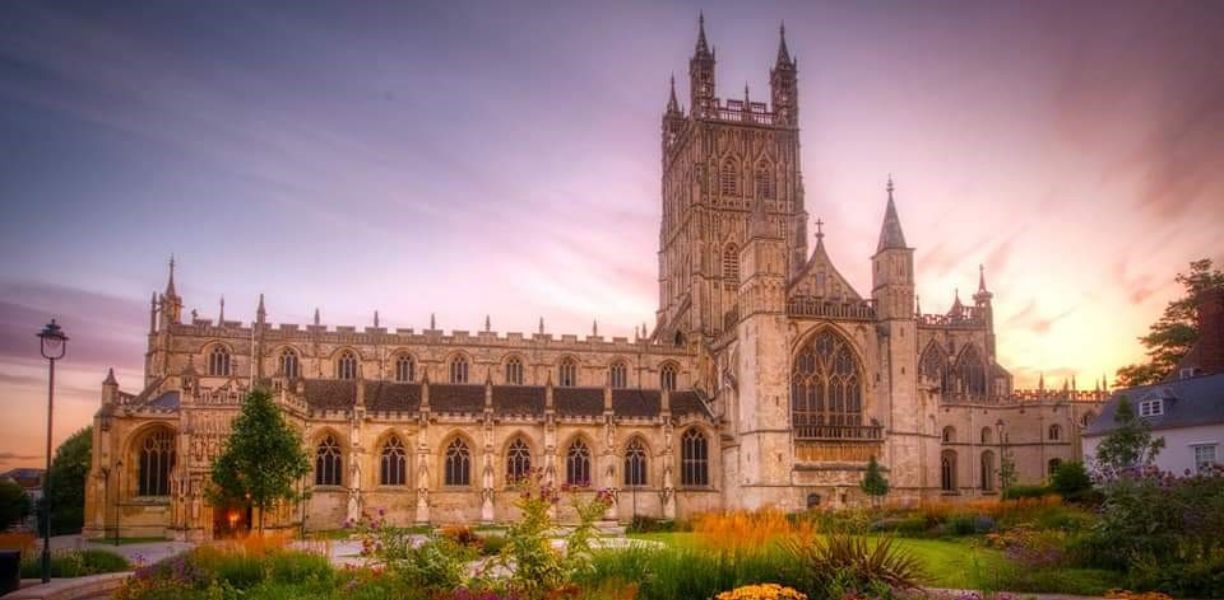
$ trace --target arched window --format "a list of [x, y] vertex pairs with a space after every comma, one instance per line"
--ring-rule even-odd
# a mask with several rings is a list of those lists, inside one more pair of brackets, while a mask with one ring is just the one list
[[735, 161], [731, 158], [727, 158], [722, 164], [720, 170], [719, 188], [722, 195], [734, 196], [739, 194], [739, 180]]
[[283, 377], [291, 379], [297, 379], [300, 375], [300, 363], [297, 353], [292, 349], [286, 348], [282, 350], [280, 357], [280, 371]]
[[1057, 458], [1053, 458], [1048, 461], [1048, 476], [1052, 478], [1062, 463], [1061, 459]]
[[415, 378], [415, 362], [412, 356], [405, 354], [401, 354], [397, 356], [395, 364], [395, 380], [398, 382], [412, 382]]
[[1057, 424], [1051, 424], [1048, 428], [1048, 437], [1049, 441], [1061, 441], [1062, 435], [1061, 426]]
[[562, 360], [559, 366], [558, 381], [558, 385], [562, 387], [573, 387], [577, 385], [578, 373], [577, 363], [574, 359], [567, 357]]
[[993, 443], [993, 433], [991, 427], [983, 427], [980, 434], [980, 442], [983, 444], [989, 444]]
[[674, 364], [668, 363], [663, 366], [660, 371], [660, 388], [665, 390], [672, 391], [676, 390], [677, 386], [677, 370]]
[[566, 459], [566, 482], [571, 485], [588, 486], [591, 482], [591, 455], [588, 446], [581, 440], [576, 440], [570, 445]]
[[704, 486], [709, 485], [709, 471], [708, 446], [706, 437], [696, 428], [687, 430], [682, 437], [681, 458], [681, 484], [687, 486]]
[[955, 492], [957, 488], [956, 476], [957, 472], [957, 455], [955, 451], [950, 450], [946, 450], [941, 453], [941, 490], [945, 492]]
[[406, 448], [399, 438], [392, 436], [382, 447], [380, 462], [380, 484], [385, 485], [401, 486], [406, 484], [407, 478]]
[[723, 278], [725, 283], [735, 285], [739, 283], [739, 252], [737, 246], [733, 243], [727, 245], [722, 257], [723, 269]]
[[1092, 421], [1095, 417], [1095, 415], [1091, 410], [1081, 417], [1081, 426], [1086, 428]]
[[507, 451], [507, 456], [506, 477], [509, 482], [516, 482], [528, 476], [531, 470], [531, 461], [530, 450], [526, 443], [521, 439], [515, 439], [509, 447]]
[[994, 453], [991, 451], [984, 451], [981, 456], [981, 487], [982, 491], [994, 491], [994, 477], [995, 473], [994, 460]]
[[939, 393], [946, 393], [950, 391], [948, 378], [947, 361], [943, 352], [936, 344], [931, 344], [923, 354], [920, 364], [920, 374], [923, 381], [931, 385], [937, 385]]
[[450, 383], [462, 384], [468, 382], [468, 378], [469, 364], [467, 360], [464, 356], [459, 355], [452, 358], [450, 365]]
[[970, 345], [962, 353], [957, 366], [957, 375], [959, 382], [959, 392], [970, 396], [983, 397], [987, 395], [987, 388], [985, 363], [975, 346]]
[[356, 355], [351, 350], [345, 350], [340, 356], [337, 362], [337, 377], [342, 380], [349, 380], [356, 379], [358, 372], [358, 364]]
[[444, 477], [444, 484], [448, 486], [465, 486], [470, 485], [471, 457], [468, 446], [461, 438], [455, 438], [448, 446], [445, 454]]
[[626, 388], [628, 384], [627, 379], [627, 367], [623, 361], [614, 361], [609, 368], [609, 386], [616, 389]]
[[318, 445], [316, 451], [315, 474], [315, 485], [337, 486], [342, 485], [342, 456], [339, 445], [332, 435], [327, 435]]
[[942, 432], [942, 441], [945, 443], [950, 443], [955, 441], [955, 429], [951, 426], [946, 426]]
[[140, 446], [138, 460], [138, 496], [170, 496], [170, 475], [175, 463], [175, 442], [173, 432], [165, 429], [159, 429], [146, 436]]
[[523, 381], [523, 365], [521, 359], [517, 357], [510, 357], [505, 364], [505, 383], [512, 385], [522, 385]]
[[861, 367], [848, 342], [831, 330], [825, 329], [810, 339], [796, 356], [792, 373], [791, 406], [793, 427], [800, 429], [800, 436], [820, 436], [839, 435], [836, 429], [822, 431], [822, 427], [861, 426], [863, 408]]
[[231, 373], [231, 357], [229, 351], [226, 347], [219, 345], [214, 346], [209, 355], [208, 366], [208, 373], [212, 376], [229, 376]]
[[776, 195], [776, 190], [773, 173], [768, 163], [762, 162], [757, 165], [755, 172], [755, 183], [756, 197], [764, 199], [773, 199]]
[[627, 445], [624, 460], [624, 485], [628, 487], [633, 486], [647, 486], [647, 456], [645, 448], [640, 439], [635, 438]]

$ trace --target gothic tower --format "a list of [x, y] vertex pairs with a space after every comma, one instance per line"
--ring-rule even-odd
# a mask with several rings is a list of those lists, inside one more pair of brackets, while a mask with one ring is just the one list
[[659, 249], [659, 303], [654, 336], [681, 345], [704, 338], [710, 339], [734, 327], [740, 316], [736, 306], [740, 280], [740, 251], [748, 241], [749, 216], [756, 202], [762, 203], [768, 227], [773, 227], [784, 245], [785, 277], [793, 276], [806, 260], [806, 219], [800, 169], [796, 63], [791, 57], [784, 38], [780, 40], [777, 60], [770, 74], [772, 106], [751, 99], [747, 86], [742, 99], [721, 99], [716, 96], [715, 51], [709, 46], [701, 17], [695, 51], [689, 65], [690, 105], [687, 116], [676, 101], [673, 87], [662, 122], [662, 212]]

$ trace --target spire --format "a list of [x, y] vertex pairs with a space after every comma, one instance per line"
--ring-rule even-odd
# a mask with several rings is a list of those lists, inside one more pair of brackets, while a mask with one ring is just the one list
[[981, 293], [987, 292], [987, 290], [984, 278], [984, 264], [979, 264], [979, 285], [978, 292]]
[[378, 309], [374, 310], [373, 323], [374, 328], [380, 328], [380, 317]]
[[169, 260], [169, 273], [168, 280], [164, 295], [167, 297], [175, 297], [177, 296], [174, 277], [175, 273], [175, 259], [172, 253]]
[[436, 330], [436, 318], [434, 313], [431, 313], [430, 318], [430, 330]]
[[680, 111], [675, 89], [675, 83], [674, 72], [670, 78], [670, 90], [669, 99], [667, 105], [667, 113], [679, 113]]
[[915, 296], [915, 311], [917, 315], [921, 315], [922, 314], [920, 302], [920, 296], [916, 295]]
[[960, 315], [963, 311], [963, 305], [959, 297], [959, 288], [955, 288], [955, 295], [954, 302], [950, 311], [949, 310], [949, 315]]
[[114, 374], [113, 367], [108, 369], [108, 373], [103, 383], [103, 385], [117, 386], [118, 384]]
[[539, 318], [538, 327], [538, 334], [543, 335], [545, 330], [544, 319], [542, 316]]
[[598, 327], [597, 320], [593, 320], [592, 329], [592, 336], [597, 338], [598, 334]]
[[777, 61], [777, 66], [789, 65], [791, 64], [791, 60], [786, 42], [785, 33], [785, 25], [783, 21], [780, 26], [780, 41], [778, 50]]
[[257, 322], [262, 323], [266, 322], [266, 312], [264, 298], [264, 294], [260, 292], [259, 299], [256, 314]]
[[1044, 372], [1042, 371], [1039, 376], [1038, 389], [1042, 391], [1044, 391], [1045, 387], [1044, 376]]
[[485, 331], [487, 332], [491, 331], [491, 320], [490, 315], [486, 314], [485, 325]]
[[881, 230], [877, 252], [889, 249], [903, 249], [907, 248], [894, 200], [894, 193], [895, 187], [890, 173], [886, 188], [888, 197], [885, 215]]
[[320, 326], [320, 310], [316, 307], [314, 311], [313, 322], [314, 326]]
[[706, 55], [710, 54], [709, 48], [707, 42], [704, 27], [704, 16], [703, 11], [699, 11], [699, 33], [696, 45], [696, 55]]
[[220, 300], [220, 305], [218, 321], [218, 325], [223, 327], [225, 320], [225, 302], [224, 297], [225, 296], [221, 295]]

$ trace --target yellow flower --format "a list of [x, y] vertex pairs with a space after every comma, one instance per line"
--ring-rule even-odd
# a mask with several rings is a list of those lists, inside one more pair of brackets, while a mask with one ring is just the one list
[[718, 595], [715, 600], [808, 600], [805, 595], [791, 588], [772, 583], [743, 586]]

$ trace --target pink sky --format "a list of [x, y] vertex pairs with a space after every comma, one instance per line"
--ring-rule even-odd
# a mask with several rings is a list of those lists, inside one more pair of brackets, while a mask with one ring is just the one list
[[[490, 314], [495, 331], [531, 331], [541, 315], [552, 332], [586, 333], [596, 318], [603, 335], [628, 335], [655, 310], [660, 121], [670, 73], [683, 83], [695, 36], [697, 5], [569, 3], [558, 8], [407, 3], [237, 3], [225, 5], [65, 2], [0, 4], [0, 133], [6, 142], [0, 181], [0, 466], [41, 464], [46, 375], [33, 334], [54, 315], [73, 338], [61, 371], [56, 439], [89, 423], [107, 366], [114, 366], [124, 390], [138, 391], [149, 293], [163, 286], [168, 254], [179, 257], [179, 288], [189, 308], [214, 319], [223, 294], [228, 318], [250, 320], [261, 291], [274, 322], [307, 323], [318, 306], [326, 323], [365, 326], [379, 309], [384, 326], [421, 328], [435, 312], [440, 328], [476, 330]], [[1224, 11], [1218, 3], [1126, 2], [742, 4], [704, 3], [710, 42], [718, 48], [720, 95], [765, 98], [780, 20], [786, 19], [790, 50], [799, 58], [803, 168], [809, 214], [824, 220], [828, 252], [861, 294], [867, 294], [887, 175], [893, 173], [906, 240], [915, 248], [922, 310], [946, 311], [956, 288], [971, 295], [982, 263], [995, 298], [1000, 360], [1024, 387], [1077, 375], [1082, 387], [1142, 355], [1137, 339], [1178, 291], [1172, 276], [1197, 257], [1224, 261], [1224, 35]]]

